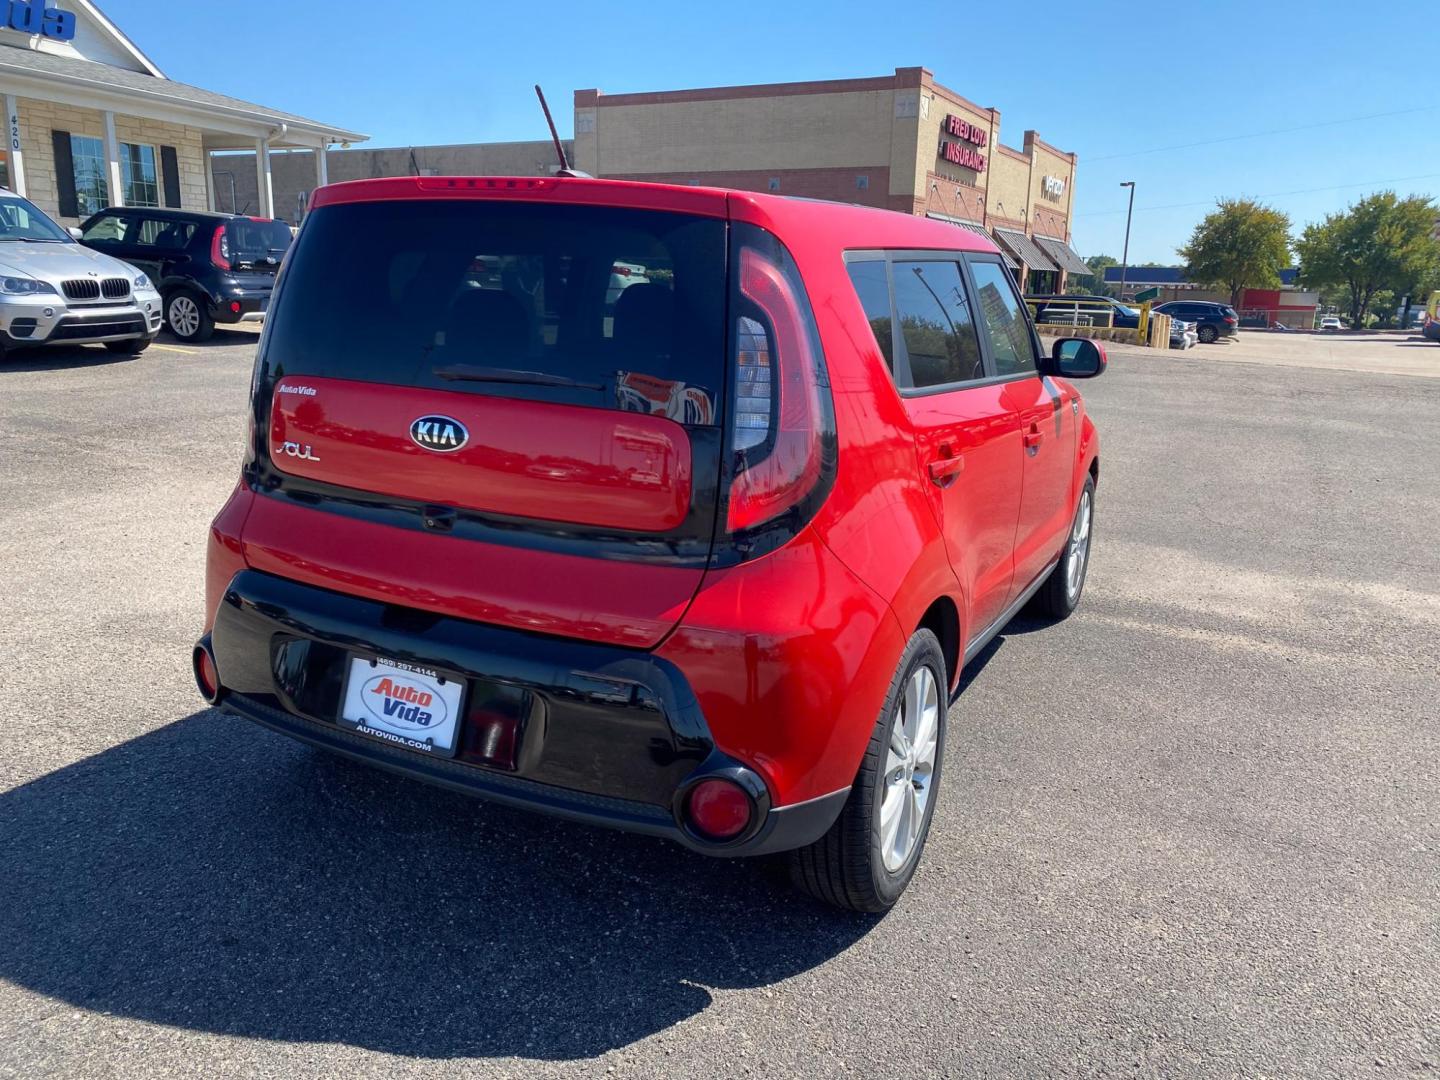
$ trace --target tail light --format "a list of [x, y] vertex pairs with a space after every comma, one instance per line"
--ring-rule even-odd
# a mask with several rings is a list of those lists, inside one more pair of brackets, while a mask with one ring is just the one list
[[215, 232], [212, 238], [210, 259], [213, 265], [218, 269], [227, 271], [232, 269], [226, 225], [221, 225]]
[[827, 494], [834, 474], [834, 420], [828, 380], [813, 315], [793, 260], [778, 242], [759, 228], [736, 228], [740, 242], [733, 333], [734, 379], [730, 437], [732, 460], [726, 527], [731, 534], [747, 534], [767, 526], [780, 531], [767, 550], [797, 532]]

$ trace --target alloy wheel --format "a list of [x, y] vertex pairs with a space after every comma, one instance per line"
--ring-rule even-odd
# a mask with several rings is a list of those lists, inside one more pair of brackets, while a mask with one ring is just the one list
[[1083, 583], [1087, 566], [1093, 512], [1091, 492], [1087, 489], [1083, 493], [1069, 539], [1066, 552], [1066, 585], [1067, 597], [1071, 604], [1075, 602]]
[[200, 324], [200, 310], [194, 300], [189, 296], [183, 294], [173, 297], [168, 308], [168, 321], [171, 329], [179, 338], [192, 338], [198, 331]]
[[922, 832], [932, 791], [937, 753], [941, 704], [937, 681], [930, 667], [922, 664], [911, 673], [892, 720], [881, 799], [880, 816], [881, 854], [886, 871], [899, 872], [911, 857]]

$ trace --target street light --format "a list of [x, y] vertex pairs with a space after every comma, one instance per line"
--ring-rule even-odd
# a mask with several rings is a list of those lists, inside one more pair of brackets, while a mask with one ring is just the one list
[[1135, 187], [1135, 181], [1121, 182], [1120, 186], [1130, 188], [1125, 235], [1124, 248], [1122, 255], [1122, 272], [1119, 291], [1123, 300], [1128, 268], [1128, 245], [1131, 227]]

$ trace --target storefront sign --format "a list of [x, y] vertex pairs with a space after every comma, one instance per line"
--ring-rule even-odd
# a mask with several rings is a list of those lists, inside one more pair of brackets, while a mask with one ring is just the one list
[[[987, 131], [959, 116], [948, 115], [942, 128], [942, 138], [939, 145], [938, 153], [945, 161], [979, 172], [986, 168], [986, 156], [978, 151], [988, 143]], [[964, 142], [949, 142], [944, 136], [949, 136]]]
[[27, 34], [40, 35], [54, 40], [65, 41], [73, 40], [76, 34], [76, 15], [72, 12], [60, 9], [46, 7], [46, 0], [0, 0], [0, 14], [4, 17], [3, 25], [12, 30]]
[[1042, 178], [1042, 193], [1047, 197], [1056, 200], [1063, 198], [1066, 188], [1066, 182], [1061, 178], [1046, 176]]

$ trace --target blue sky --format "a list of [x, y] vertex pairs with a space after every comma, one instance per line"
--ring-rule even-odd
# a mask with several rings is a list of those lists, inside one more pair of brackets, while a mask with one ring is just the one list
[[[1120, 254], [1125, 221], [1122, 179], [1138, 182], [1130, 260], [1168, 262], [1218, 196], [1259, 195], [1303, 226], [1377, 188], [1440, 195], [1440, 67], [1435, 54], [1436, 29], [1412, 8], [1390, 6], [1367, 13], [1338, 0], [1214, 2], [1176, 7], [1109, 2], [1020, 4], [921, 5], [868, 2], [590, 3], [477, 0], [247, 0], [243, 4], [101, 0], [102, 7], [173, 78], [369, 133], [378, 146], [538, 138], [545, 132], [530, 86], [543, 84], [565, 135], [572, 125], [571, 91], [587, 87], [617, 92], [890, 74], [896, 66], [925, 65], [947, 87], [1002, 112], [1002, 142], [1019, 147], [1025, 128], [1079, 157], [1073, 241], [1082, 254]], [[1137, 152], [1203, 141], [1206, 145], [1152, 153]], [[253, 45], [239, 27], [256, 27]]]

